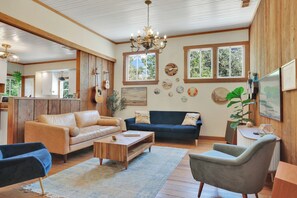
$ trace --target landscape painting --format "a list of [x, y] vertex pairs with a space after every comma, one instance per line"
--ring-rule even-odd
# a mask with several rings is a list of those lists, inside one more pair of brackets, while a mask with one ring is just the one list
[[126, 98], [127, 102], [126, 101], [127, 106], [147, 106], [147, 87], [126, 87], [121, 89], [121, 96]]
[[280, 69], [277, 69], [277, 70], [271, 73], [260, 79], [260, 115], [280, 121], [282, 120], [281, 96], [281, 92], [280, 73]]

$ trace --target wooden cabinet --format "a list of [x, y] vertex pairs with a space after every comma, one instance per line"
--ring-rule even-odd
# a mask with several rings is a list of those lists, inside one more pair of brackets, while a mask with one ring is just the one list
[[5, 93], [5, 87], [7, 75], [7, 61], [0, 59], [0, 93]]
[[[245, 126], [238, 126], [237, 131], [237, 145], [242, 146], [248, 147], [249, 146], [255, 141], [260, 138], [260, 135], [255, 134], [259, 132], [259, 127], [253, 127], [249, 128]], [[269, 168], [269, 172], [273, 173], [274, 172], [276, 171], [278, 164], [280, 160], [280, 138], [277, 138], [277, 141], [275, 146], [274, 151], [271, 162]]]
[[57, 95], [58, 95], [58, 74], [53, 72], [42, 72], [42, 95], [46, 96]]

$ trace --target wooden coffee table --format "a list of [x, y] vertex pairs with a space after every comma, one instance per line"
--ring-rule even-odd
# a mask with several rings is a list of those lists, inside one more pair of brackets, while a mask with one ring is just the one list
[[142, 153], [148, 148], [149, 148], [149, 152], [151, 151], [151, 147], [154, 143], [155, 141], [154, 132], [140, 131], [140, 136], [132, 137], [125, 137], [122, 133], [115, 135], [117, 140], [113, 141], [111, 136], [106, 138], [104, 138], [94, 142], [94, 157], [98, 157], [100, 161], [100, 165], [102, 165], [103, 159], [117, 160], [118, 161], [123, 162], [126, 170], [128, 166], [128, 162]]

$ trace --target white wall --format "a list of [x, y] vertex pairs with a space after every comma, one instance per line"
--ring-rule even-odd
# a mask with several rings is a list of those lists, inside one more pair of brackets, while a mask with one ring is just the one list
[[22, 74], [23, 76], [24, 74], [24, 66], [20, 64], [15, 63], [7, 62], [7, 72], [8, 74], [12, 74], [16, 71], [20, 71]]
[[110, 57], [114, 58], [115, 56], [114, 52], [115, 44], [85, 29], [70, 21], [48, 9], [38, 4], [31, 0], [1, 0], [0, 12], [40, 29], [72, 42], [86, 48]]
[[[228, 120], [231, 110], [227, 109], [226, 105], [218, 105], [212, 101], [211, 96], [213, 90], [218, 87], [224, 87], [231, 90], [239, 86], [245, 86], [245, 83], [197, 83], [185, 84], [183, 83], [184, 71], [183, 72], [184, 64], [184, 54], [183, 47], [186, 46], [208, 44], [233, 42], [248, 41], [248, 30], [240, 30], [238, 31], [226, 32], [193, 36], [168, 39], [168, 44], [166, 48], [159, 57], [159, 85], [145, 85], [148, 89], [148, 105], [144, 107], [140, 106], [128, 106], [127, 109], [117, 113], [116, 116], [124, 118], [134, 117], [134, 110], [156, 110], [199, 111], [202, 117], [203, 123], [201, 135], [208, 136], [217, 136], [222, 137], [225, 135], [226, 121]], [[130, 44], [122, 44], [116, 46], [116, 57], [117, 61], [115, 64], [115, 90], [120, 91], [123, 86], [122, 82], [123, 80], [123, 52], [130, 52]], [[174, 77], [170, 77], [165, 74], [164, 69], [167, 63], [175, 63], [178, 67], [178, 72]], [[163, 80], [170, 79], [174, 83], [172, 88], [169, 90], [164, 90], [161, 85]], [[196, 87], [198, 90], [198, 95], [195, 97], [189, 97], [186, 92], [189, 87]], [[183, 94], [178, 94], [175, 90], [178, 85], [184, 85], [185, 91]], [[153, 92], [155, 88], [159, 88], [162, 94], [156, 95]], [[181, 96], [186, 96], [189, 100], [185, 103], [181, 102]], [[169, 97], [168, 94], [171, 90], [174, 94], [173, 97]], [[180, 78], [180, 82], [175, 82], [176, 77]]]
[[31, 75], [35, 75], [36, 72], [41, 71], [58, 70], [65, 69], [76, 69], [76, 61], [63, 61], [63, 62], [45, 63], [41, 64], [37, 64], [25, 65], [24, 68], [24, 75], [26, 76]]

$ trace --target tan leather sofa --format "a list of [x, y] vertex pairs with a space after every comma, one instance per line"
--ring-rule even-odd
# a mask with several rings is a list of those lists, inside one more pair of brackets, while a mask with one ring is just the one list
[[[99, 115], [98, 111], [94, 110], [84, 111], [79, 112], [55, 115], [43, 115], [39, 116], [37, 121], [27, 121], [25, 124], [25, 142], [42, 142], [47, 148], [49, 152], [64, 155], [64, 161], [66, 162], [67, 158], [67, 154], [77, 150], [91, 146], [93, 142], [102, 138], [116, 134], [122, 131], [123, 121], [119, 118], [115, 118], [103, 116]], [[114, 121], [112, 125], [108, 126], [104, 124], [102, 125], [98, 125], [98, 122], [102, 124], [103, 120], [107, 121]], [[108, 119], [114, 119], [112, 120], [106, 120]], [[107, 123], [111, 122], [104, 122]]]

